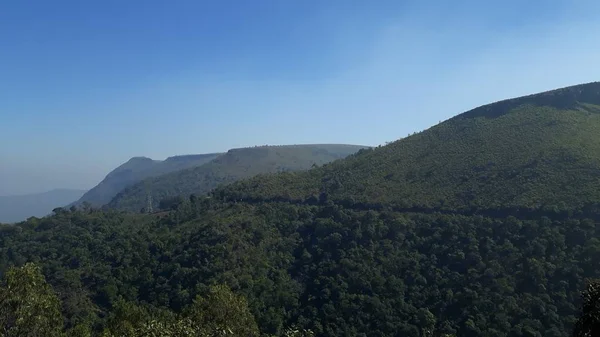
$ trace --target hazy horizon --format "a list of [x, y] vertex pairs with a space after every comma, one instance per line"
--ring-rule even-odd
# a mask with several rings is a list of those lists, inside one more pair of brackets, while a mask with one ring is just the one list
[[85, 189], [80, 189], [60, 188], [55, 188], [50, 190], [38, 192], [31, 193], [15, 194], [0, 194], [0, 197], [24, 197], [28, 196], [35, 195], [49, 194], [53, 192], [57, 192], [61, 191], [65, 192], [69, 191], [70, 192], [87, 192], [87, 190]]
[[50, 3], [42, 1], [0, 3], [0, 147], [0, 195], [22, 195], [58, 189], [90, 189], [110, 171], [132, 157], [143, 156], [160, 160], [174, 155], [212, 153], [240, 147], [308, 143], [339, 143], [375, 146], [427, 128], [477, 106], [504, 99], [577, 84], [600, 80], [600, 70], [596, 65], [600, 52], [595, 43], [600, 24], [595, 17], [600, 5], [594, 1], [506, 1], [495, 5], [468, 0], [457, 3], [382, 0], [374, 3], [334, 0], [324, 3], [315, 0], [299, 2], [263, 1], [200, 2], [182, 1], [172, 5], [157, 1], [104, 2], [88, 5], [74, 0]]

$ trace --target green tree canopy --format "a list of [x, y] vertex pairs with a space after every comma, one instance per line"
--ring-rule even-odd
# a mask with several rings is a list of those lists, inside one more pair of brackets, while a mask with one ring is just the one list
[[0, 331], [2, 336], [9, 337], [15, 336], [24, 337], [35, 337], [44, 336], [48, 337], [61, 336], [63, 325], [63, 320], [60, 309], [60, 302], [53, 290], [47, 283], [39, 267], [28, 262], [22, 268], [13, 267], [8, 270], [4, 284], [0, 291]]

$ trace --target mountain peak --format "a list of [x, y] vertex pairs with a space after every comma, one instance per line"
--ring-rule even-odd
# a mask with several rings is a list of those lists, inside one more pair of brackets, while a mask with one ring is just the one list
[[131, 158], [125, 163], [140, 162], [153, 162], [154, 160], [148, 157], [142, 156], [135, 156]]

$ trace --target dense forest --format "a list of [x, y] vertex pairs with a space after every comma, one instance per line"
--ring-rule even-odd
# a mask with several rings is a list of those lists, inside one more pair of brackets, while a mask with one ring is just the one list
[[197, 298], [209, 295], [212, 286], [222, 285], [247, 298], [249, 310], [262, 333], [280, 335], [288, 326], [297, 326], [325, 336], [388, 336], [398, 334], [408, 336], [455, 334], [459, 336], [566, 336], [573, 327], [580, 302], [579, 295], [588, 278], [598, 277], [597, 260], [600, 256], [600, 246], [595, 222], [591, 219], [542, 217], [538, 220], [440, 214], [400, 213], [392, 211], [354, 210], [328, 202], [316, 205], [282, 203], [218, 203], [208, 198], [190, 198], [163, 216], [138, 215], [92, 210], [58, 210], [53, 217], [30, 220], [17, 226], [4, 226], [1, 232], [1, 269], [30, 262], [41, 265], [48, 281], [57, 292], [67, 327], [92, 326], [98, 331], [105, 329], [115, 308], [123, 301], [181, 313]]
[[[5, 289], [0, 300], [14, 307], [1, 317], [4, 330], [10, 337], [22, 331], [14, 312], [20, 312], [28, 319], [45, 318], [37, 323], [59, 335], [66, 331], [73, 336], [154, 334], [180, 336], [225, 333], [244, 336], [258, 335], [375, 336], [591, 336], [600, 332], [600, 286], [593, 280], [600, 278], [600, 182], [600, 147], [595, 130], [600, 130], [600, 84], [595, 83], [497, 103], [470, 111], [423, 132], [379, 148], [363, 150], [347, 158], [307, 171], [263, 175], [217, 188], [209, 193], [170, 197], [161, 201], [159, 213], [139, 214], [112, 209], [97, 210], [89, 205], [55, 210], [53, 216], [0, 227], [0, 272], [6, 278], [3, 289], [22, 284], [24, 297]], [[47, 315], [29, 314], [22, 298], [39, 299], [27, 308], [46, 308]], [[26, 288], [29, 280], [40, 286]]]

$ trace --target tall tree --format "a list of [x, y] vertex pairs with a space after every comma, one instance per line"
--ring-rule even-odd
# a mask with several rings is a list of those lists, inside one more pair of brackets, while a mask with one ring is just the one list
[[8, 337], [15, 336], [24, 337], [45, 336], [49, 337], [62, 336], [63, 318], [60, 311], [60, 301], [52, 289], [47, 283], [39, 267], [29, 262], [22, 267], [13, 267], [7, 272], [4, 286], [0, 290], [0, 335]]

